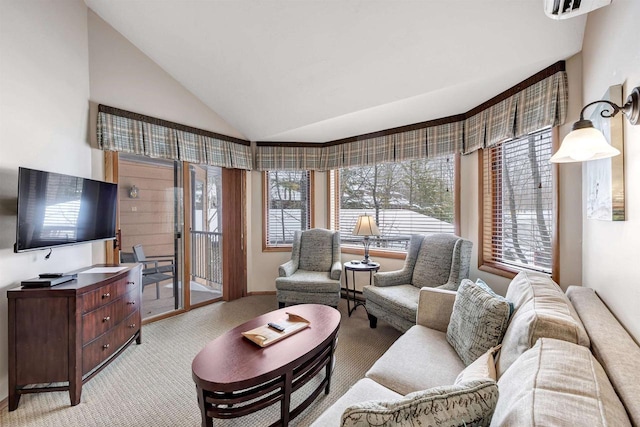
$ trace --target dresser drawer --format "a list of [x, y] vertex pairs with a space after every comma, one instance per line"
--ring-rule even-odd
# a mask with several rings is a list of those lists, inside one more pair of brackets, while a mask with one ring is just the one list
[[140, 318], [139, 310], [134, 312], [115, 327], [90, 343], [83, 348], [82, 370], [84, 375], [92, 370], [114, 353], [134, 335], [139, 328]]
[[83, 344], [85, 345], [102, 334], [106, 332], [115, 326], [132, 313], [139, 309], [140, 301], [140, 294], [137, 288], [133, 288], [128, 293], [107, 305], [101, 307], [93, 311], [83, 315]]
[[134, 290], [139, 289], [139, 284], [135, 274], [131, 274], [126, 277], [104, 286], [94, 291], [88, 293], [83, 296], [83, 313], [87, 313], [99, 307], [110, 303], [120, 297]]

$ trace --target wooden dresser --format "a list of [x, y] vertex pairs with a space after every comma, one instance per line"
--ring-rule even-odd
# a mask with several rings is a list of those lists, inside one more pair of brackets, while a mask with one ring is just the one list
[[9, 411], [16, 410], [21, 394], [51, 391], [69, 391], [72, 406], [80, 402], [82, 385], [123, 352], [125, 348], [135, 340], [137, 344], [141, 344], [141, 265], [128, 267], [116, 272], [82, 273], [93, 269], [119, 266], [98, 265], [77, 271], [77, 279], [54, 287], [23, 289], [19, 287], [7, 291], [8, 302], [9, 352]]

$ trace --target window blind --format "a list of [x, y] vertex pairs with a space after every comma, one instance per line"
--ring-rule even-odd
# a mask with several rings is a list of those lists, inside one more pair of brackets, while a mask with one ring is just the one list
[[402, 251], [406, 250], [411, 234], [454, 233], [455, 227], [455, 162], [453, 156], [442, 156], [434, 158], [383, 164], [365, 167], [345, 168], [330, 173], [330, 204], [331, 210], [330, 227], [341, 231], [342, 244], [360, 245], [363, 237], [351, 235], [358, 217], [366, 212], [374, 217], [382, 236], [371, 237], [371, 248], [377, 248]]
[[311, 228], [311, 204], [312, 196], [311, 173], [307, 171], [268, 171], [264, 172], [265, 186], [265, 243], [267, 247], [272, 246], [292, 245], [295, 230], [305, 230]]
[[551, 129], [547, 129], [483, 150], [483, 160], [482, 177], [483, 184], [482, 217], [483, 225], [482, 238], [483, 262], [492, 265], [552, 273], [553, 206], [554, 196], [552, 165], [549, 161], [553, 145]]

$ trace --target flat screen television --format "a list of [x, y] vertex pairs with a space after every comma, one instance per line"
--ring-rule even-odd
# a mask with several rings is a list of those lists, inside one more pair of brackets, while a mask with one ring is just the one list
[[18, 181], [18, 207], [15, 252], [34, 250], [101, 240], [116, 239], [117, 184], [61, 174], [20, 167]]

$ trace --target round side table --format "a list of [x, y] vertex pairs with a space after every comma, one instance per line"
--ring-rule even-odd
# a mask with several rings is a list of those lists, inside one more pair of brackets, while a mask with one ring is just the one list
[[[373, 262], [366, 264], [359, 262], [354, 262], [350, 261], [345, 263], [344, 262], [345, 281], [348, 311], [349, 318], [353, 311], [360, 305], [364, 306], [365, 305], [363, 301], [356, 299], [356, 289], [355, 272], [369, 272], [369, 285], [372, 285], [372, 281], [373, 273], [378, 271], [381, 264]], [[350, 270], [352, 274], [352, 281], [353, 285], [351, 291], [349, 288], [349, 277], [348, 273]], [[353, 299], [353, 307], [351, 307], [351, 299]]]

